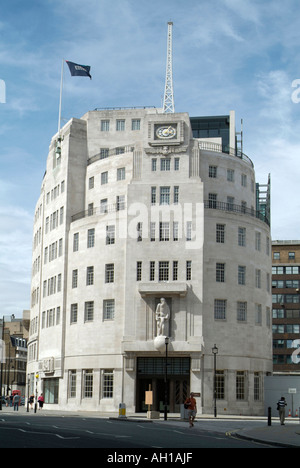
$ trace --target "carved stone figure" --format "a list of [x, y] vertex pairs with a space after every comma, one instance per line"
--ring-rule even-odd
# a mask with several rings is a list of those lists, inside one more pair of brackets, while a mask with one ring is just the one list
[[161, 297], [160, 302], [157, 306], [156, 311], [157, 335], [158, 336], [168, 336], [168, 324], [170, 317], [170, 310], [165, 299]]

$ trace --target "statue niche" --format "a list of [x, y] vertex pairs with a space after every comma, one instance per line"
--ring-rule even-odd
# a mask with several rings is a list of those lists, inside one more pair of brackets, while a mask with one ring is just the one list
[[156, 325], [156, 336], [169, 336], [170, 311], [170, 309], [165, 298], [161, 298], [159, 303], [157, 305], [155, 313]]

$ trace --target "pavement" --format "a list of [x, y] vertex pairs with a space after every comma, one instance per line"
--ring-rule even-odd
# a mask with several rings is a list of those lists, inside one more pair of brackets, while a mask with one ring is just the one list
[[[239, 426], [244, 421], [252, 421], [250, 425], [237, 430], [227, 431], [228, 436], [269, 444], [275, 447], [296, 448], [300, 448], [300, 418], [295, 418], [287, 417], [285, 421], [285, 425], [280, 425], [279, 417], [272, 417], [270, 426], [267, 417], [235, 416], [233, 415], [227, 416], [222, 416], [215, 418], [211, 415], [197, 415], [195, 422], [195, 427], [197, 427], [197, 422], [212, 421], [221, 421], [226, 423], [226, 421], [239, 421]], [[42, 415], [47, 416], [97, 418], [116, 419], [120, 421], [129, 422], [139, 421], [153, 423], [166, 423], [162, 413], [159, 419], [148, 419], [146, 413], [127, 413], [125, 417], [120, 417], [118, 413], [107, 413], [96, 411], [92, 412], [88, 411], [61, 411], [48, 409], [36, 410], [36, 414], [33, 409], [28, 411], [26, 406], [21, 406], [17, 412], [11, 407], [2, 406], [0, 413], [0, 418], [6, 414], [17, 415], [22, 414], [36, 416]], [[180, 426], [188, 424], [186, 419], [182, 419], [180, 414], [168, 414], [168, 423]], [[260, 422], [256, 427], [255, 422]]]

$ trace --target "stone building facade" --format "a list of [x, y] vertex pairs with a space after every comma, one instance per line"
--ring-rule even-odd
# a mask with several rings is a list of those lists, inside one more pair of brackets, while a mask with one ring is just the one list
[[[162, 411], [166, 402], [171, 412], [177, 412], [189, 391], [198, 392], [198, 412], [213, 413], [215, 388], [219, 412], [230, 414], [263, 414], [263, 377], [272, 371], [271, 298], [271, 247], [269, 217], [260, 207], [253, 162], [237, 150], [234, 111], [224, 118], [190, 118], [187, 113], [164, 114], [160, 109], [100, 109], [89, 112], [80, 119], [71, 119], [51, 141], [46, 170], [37, 204], [34, 224], [31, 326], [28, 350], [28, 371], [29, 389], [43, 391], [47, 405], [55, 408], [108, 411], [116, 411], [121, 403], [125, 403], [128, 411], [146, 411], [145, 391], [153, 391], [153, 410]], [[218, 350], [215, 370], [212, 349], [216, 343]], [[158, 316], [161, 309], [164, 324]]]

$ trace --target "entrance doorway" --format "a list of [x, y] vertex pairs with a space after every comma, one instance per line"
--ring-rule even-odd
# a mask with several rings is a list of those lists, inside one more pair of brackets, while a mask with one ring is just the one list
[[167, 364], [167, 385], [165, 385], [165, 367], [166, 365], [165, 358], [138, 358], [137, 373], [136, 400], [136, 407], [138, 412], [148, 411], [148, 407], [145, 403], [145, 392], [151, 390], [153, 393], [153, 403], [151, 410], [163, 412], [165, 403], [165, 390], [167, 386], [167, 392], [168, 412], [180, 413], [180, 406], [185, 400], [189, 394], [190, 388], [190, 358], [169, 358]]

